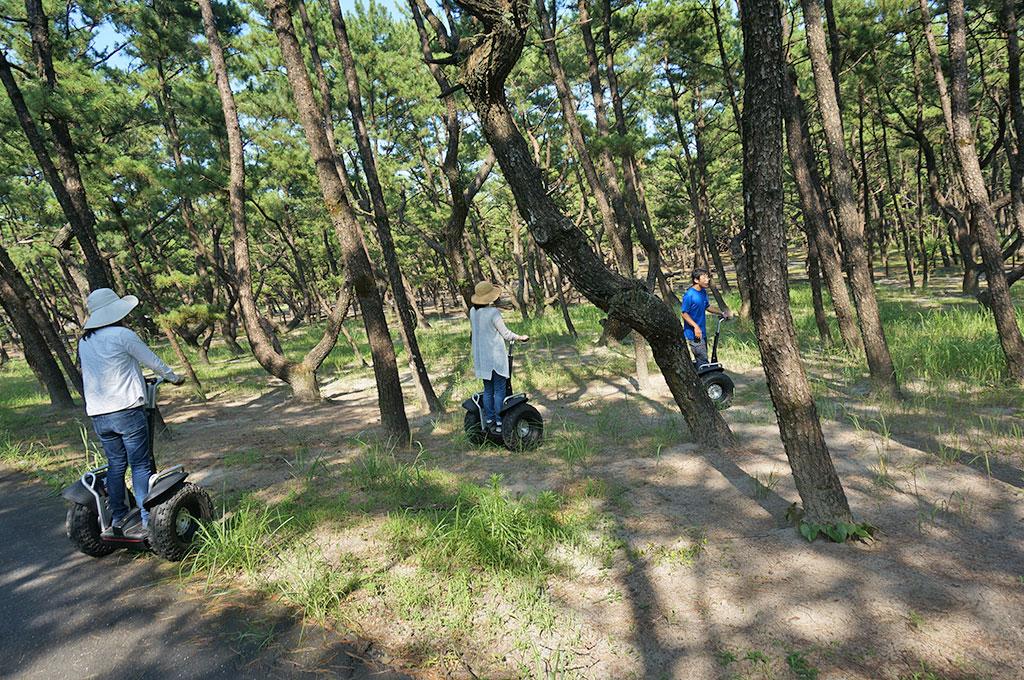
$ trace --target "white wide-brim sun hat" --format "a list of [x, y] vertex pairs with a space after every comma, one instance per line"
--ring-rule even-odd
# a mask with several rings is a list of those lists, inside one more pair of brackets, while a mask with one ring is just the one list
[[139, 303], [138, 297], [130, 294], [120, 298], [113, 290], [107, 288], [99, 288], [90, 293], [86, 301], [89, 314], [84, 326], [86, 330], [98, 328], [118, 322], [130, 313]]

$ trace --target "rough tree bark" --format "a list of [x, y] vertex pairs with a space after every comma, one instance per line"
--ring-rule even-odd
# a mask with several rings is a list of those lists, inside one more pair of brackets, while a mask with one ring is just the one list
[[[328, 142], [322, 119], [322, 112], [318, 110], [309, 77], [295, 32], [291, 12], [285, 0], [267, 0], [266, 4], [286, 69], [293, 96], [311, 153], [328, 215], [336, 231], [348, 277], [356, 294], [370, 345], [382, 424], [387, 434], [400, 442], [409, 442], [409, 430], [394, 347], [388, 327], [380, 294], [377, 288], [371, 265], [362, 241], [362, 235]], [[343, 315], [335, 315], [336, 322], [335, 338]]]
[[5, 278], [0, 278], [0, 305], [11, 321], [20, 337], [26, 360], [40, 383], [47, 391], [52, 406], [60, 408], [73, 408], [75, 405], [63, 374], [53, 357], [41, 332], [25, 306]]
[[389, 216], [363, 111], [357, 72], [347, 33], [347, 29], [338, 0], [331, 0], [330, 5], [331, 18], [342, 63], [348, 94], [348, 106], [352, 119], [357, 144], [371, 201], [375, 224], [396, 308], [399, 316], [401, 337], [409, 356], [410, 368], [420, 396], [431, 414], [439, 414], [444, 410], [433, 388], [419, 346], [415, 331], [415, 319], [406, 290], [392, 234]]
[[58, 360], [71, 384], [79, 394], [83, 396], [82, 376], [70, 355], [67, 347], [34, 293], [12, 260], [4, 247], [0, 243], [0, 278], [4, 279], [18, 298], [44, 338], [48, 346]]
[[811, 61], [817, 97], [822, 117], [832, 176], [832, 194], [836, 208], [836, 216], [842, 237], [843, 249], [849, 267], [851, 283], [861, 323], [862, 334], [869, 371], [875, 389], [898, 397], [899, 389], [895, 369], [887, 343], [873, 284], [864, 243], [864, 223], [854, 195], [851, 164], [846, 149], [842, 121], [826, 47], [819, 0], [800, 0], [804, 13], [808, 50]]
[[748, 231], [747, 253], [753, 299], [752, 314], [758, 337], [765, 340], [758, 343], [784, 446], [808, 522], [827, 524], [852, 521], [849, 505], [825, 443], [815, 405], [800, 356], [788, 301], [787, 258], [782, 182], [782, 97], [784, 84], [780, 3], [775, 0], [746, 0], [741, 4], [744, 50], [743, 175], [745, 224]]
[[948, 33], [950, 54], [951, 98], [952, 123], [956, 154], [987, 278], [991, 306], [1010, 377], [1020, 383], [1024, 383], [1024, 339], [1018, 326], [1013, 302], [1011, 298], [993, 212], [976, 150], [969, 103], [964, 0], [950, 0], [948, 7]]
[[783, 100], [787, 147], [794, 178], [807, 227], [808, 242], [814, 246], [828, 288], [844, 345], [851, 352], [859, 352], [863, 347], [855, 309], [849, 295], [835, 237], [823, 197], [823, 190], [817, 168], [817, 164], [798, 87], [795, 70], [787, 63]]
[[[616, 267], [626, 277], [632, 279], [635, 273], [631, 221], [627, 215], [618, 181], [618, 172], [610, 153], [606, 151], [602, 158], [604, 162], [603, 177], [598, 175], [597, 169], [590, 154], [577, 117], [576, 106], [555, 42], [554, 17], [549, 17], [545, 5], [545, 0], [536, 0], [535, 5], [545, 50], [562, 111], [575, 152], [601, 215], [606, 232], [610, 237]], [[636, 375], [639, 389], [643, 391], [650, 388], [647, 347], [642, 339], [634, 337], [634, 354]], [[607, 132], [608, 128], [599, 80], [596, 85], [595, 108], [600, 101], [600, 111], [603, 129]], [[590, 68], [596, 78], [596, 63], [592, 63]]]
[[612, 318], [628, 325], [647, 339], [672, 393], [696, 441], [708, 448], [731, 444], [734, 440], [731, 431], [708, 397], [694, 370], [684, 343], [681, 325], [673, 309], [651, 293], [642, 282], [628, 279], [608, 269], [588, 243], [586, 236], [567, 216], [563, 215], [549, 194], [540, 170], [532, 158], [529, 145], [517, 127], [505, 96], [504, 85], [508, 74], [520, 57], [529, 25], [529, 0], [460, 0], [459, 4], [481, 22], [484, 32], [477, 37], [462, 66], [462, 83], [480, 118], [482, 130], [490, 143], [511, 189], [519, 210], [539, 246], [549, 255], [578, 290]]
[[[216, 80], [216, 84], [225, 120], [228, 141], [230, 172], [228, 192], [233, 233], [232, 238], [234, 252], [235, 280], [240, 311], [253, 354], [266, 371], [288, 383], [299, 401], [318, 402], [321, 398], [315, 373], [335, 344], [350, 301], [349, 286], [343, 286], [321, 339], [306, 355], [301, 362], [291, 361], [275, 349], [273, 340], [261, 323], [262, 319], [256, 306], [253, 289], [245, 209], [245, 175], [243, 147], [237, 109], [231, 89], [227, 67], [210, 0], [199, 0], [205, 32], [210, 51], [210, 64]], [[390, 420], [382, 407], [382, 419], [387, 427]], [[401, 412], [401, 421], [405, 422], [404, 408]], [[392, 351], [392, 366], [395, 359]], [[403, 432], [407, 437], [407, 426]]]

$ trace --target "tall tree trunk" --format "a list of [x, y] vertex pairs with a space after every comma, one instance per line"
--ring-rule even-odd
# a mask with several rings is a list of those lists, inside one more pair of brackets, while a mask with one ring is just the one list
[[[544, 47], [562, 110], [576, 154], [602, 217], [602, 221], [611, 240], [616, 267], [626, 277], [632, 279], [635, 275], [633, 245], [631, 233], [631, 221], [627, 215], [618, 181], [618, 172], [607, 146], [602, 156], [603, 166], [603, 182], [590, 155], [577, 118], [575, 102], [556, 47], [554, 17], [549, 17], [545, 7], [545, 0], [536, 0], [535, 6], [544, 40]], [[596, 52], [591, 34], [589, 44], [594, 59], [588, 63], [596, 110], [600, 111], [599, 131], [609, 132], [596, 62]], [[642, 392], [650, 388], [647, 346], [642, 338], [634, 337], [634, 359], [638, 387]], [[590, 34], [589, 25], [584, 24], [585, 36]]]
[[991, 305], [1010, 377], [1020, 383], [1024, 383], [1024, 339], [1018, 326], [1004, 268], [1004, 264], [993, 213], [977, 154], [972, 126], [967, 81], [966, 31], [964, 12], [964, 0], [950, 0], [948, 7], [948, 32], [950, 51], [951, 97], [952, 119], [956, 153], [986, 273]]
[[1003, 7], [1004, 29], [1007, 35], [1008, 77], [1008, 98], [1015, 139], [1015, 150], [1010, 155], [1010, 184], [1014, 222], [1016, 229], [1024, 231], [1024, 110], [1021, 93], [1021, 54], [1015, 5], [1014, 0], [1004, 0]]
[[438, 33], [443, 48], [451, 53], [455, 53], [458, 40], [457, 35], [450, 36], [424, 0], [408, 0], [420, 39], [421, 51], [431, 73], [440, 88], [445, 105], [444, 121], [447, 138], [441, 169], [447, 185], [451, 203], [451, 210], [446, 221], [442, 239], [448, 272], [453, 276], [462, 300], [464, 310], [468, 316], [474, 283], [466, 266], [466, 254], [463, 244], [463, 237], [472, 202], [489, 175], [495, 163], [494, 153], [489, 153], [471, 181], [467, 183], [459, 161], [460, 142], [462, 130], [455, 98], [455, 90], [433, 56], [424, 21], [426, 16]]
[[[113, 283], [109, 265], [100, 252], [95, 231], [96, 218], [89, 204], [85, 186], [81, 176], [75, 146], [70, 135], [69, 124], [60, 113], [50, 110], [48, 100], [41, 116], [51, 131], [58, 168], [67, 198], [73, 208], [73, 214], [66, 214], [85, 255], [86, 263], [86, 272], [91, 288], [112, 287]], [[53, 61], [49, 30], [49, 21], [44, 12], [42, 0], [24, 0], [38, 76], [43, 81], [44, 91], [48, 98], [53, 96], [59, 87]], [[27, 136], [30, 132], [22, 126]]]
[[[814, 239], [808, 234], [808, 240], [807, 270], [812, 293], [812, 301], [816, 325], [822, 345], [827, 347], [833, 345], [833, 340], [827, 316], [824, 308], [821, 281], [820, 260]], [[808, 224], [807, 229], [812, 229]]]
[[[210, 63], [213, 70], [226, 124], [230, 165], [229, 204], [232, 221], [235, 274], [238, 304], [253, 354], [264, 369], [289, 384], [297, 401], [318, 402], [321, 398], [316, 382], [316, 372], [335, 344], [350, 301], [347, 286], [342, 289], [320, 340], [305, 356], [301, 362], [290, 361], [282, 352], [269, 322], [260, 315], [255, 303], [245, 211], [245, 178], [244, 157], [240, 126], [227, 68], [210, 0], [199, 0], [206, 35], [210, 50]], [[403, 407], [397, 416], [382, 409], [382, 421], [387, 431], [404, 441], [409, 435]], [[351, 233], [338, 233], [344, 247], [353, 246], [362, 257], [368, 273], [369, 267], [361, 241], [352, 244]], [[351, 281], [357, 278], [355, 263], [346, 250], [347, 273]], [[324, 157], [317, 156], [318, 168], [324, 160], [335, 172], [335, 181], [339, 181], [333, 159], [328, 152]], [[333, 218], [336, 214], [335, 206], [328, 200], [328, 211]], [[376, 295], [371, 273], [369, 289]], [[299, 47], [291, 33], [296, 56]], [[391, 365], [394, 369], [394, 354], [391, 346]], [[325, 134], [322, 126], [317, 125], [321, 137]], [[307, 104], [312, 103], [312, 93], [310, 89]], [[398, 420], [404, 427], [391, 427]], [[379, 316], [384, 319], [378, 300]], [[398, 384], [396, 367], [394, 384]], [[397, 400], [401, 404], [400, 387]], [[307, 77], [305, 81], [308, 90], [310, 86]], [[390, 335], [386, 341], [390, 348]]]
[[696, 441], [702, 446], [714, 448], [732, 443], [734, 439], [725, 421], [712, 403], [695, 372], [683, 340], [682, 327], [674, 311], [647, 290], [643, 284], [609, 270], [590, 246], [585, 235], [567, 216], [563, 215], [549, 193], [539, 168], [532, 158], [528, 144], [516, 125], [505, 96], [504, 86], [507, 76], [520, 57], [529, 25], [529, 0], [459, 0], [459, 4], [482, 23], [484, 29], [463, 63], [463, 85], [479, 116], [482, 130], [492, 147], [522, 215], [536, 241], [569, 278], [577, 289], [612, 318], [630, 326], [649, 341], [656, 361]]
[[37, 298], [12, 260], [4, 247], [0, 244], [0, 278], [4, 279], [21, 302], [30, 317], [63, 368], [70, 383], [79, 394], [83, 395], [82, 375], [71, 357], [67, 347]]
[[746, 0], [741, 4], [744, 45], [743, 181], [744, 211], [748, 240], [747, 251], [753, 298], [752, 312], [764, 368], [783, 441], [808, 523], [832, 524], [852, 521], [849, 505], [824, 440], [816, 408], [798, 350], [794, 326], [788, 302], [787, 273], [787, 251], [782, 183], [782, 96], [784, 84], [780, 4], [774, 0]]
[[382, 424], [388, 435], [403, 443], [409, 441], [409, 431], [394, 346], [389, 332], [382, 302], [362, 239], [362, 235], [343, 185], [324, 130], [322, 112], [318, 111], [309, 77], [295, 33], [291, 13], [285, 0], [267, 0], [266, 4], [282, 55], [295, 102], [316, 169], [327, 212], [333, 224], [341, 246], [347, 274], [356, 293], [370, 345], [378, 393], [378, 400]]
[[0, 278], [0, 304], [20, 336], [26, 360], [36, 375], [40, 383], [47, 391], [51, 405], [60, 408], [73, 408], [75, 405], [63, 374], [53, 357], [42, 334], [25, 305], [5, 278]]
[[351, 114], [356, 139], [370, 196], [376, 229], [400, 323], [401, 337], [409, 355], [410, 368], [419, 393], [431, 414], [440, 414], [443, 408], [433, 389], [419, 346], [415, 331], [415, 321], [399, 264], [382, 187], [378, 176], [376, 162], [364, 117], [355, 63], [349, 42], [345, 23], [338, 0], [331, 0], [330, 5], [332, 22], [343, 67], [348, 93], [348, 107]]
[[864, 246], [864, 224], [854, 196], [850, 161], [846, 150], [842, 121], [829, 64], [821, 18], [819, 0], [800, 0], [804, 12], [808, 49], [811, 60], [817, 96], [822, 116], [832, 175], [832, 192], [836, 207], [836, 216], [842, 236], [844, 252], [850, 269], [850, 278], [860, 318], [866, 357], [872, 381], [876, 388], [897, 397], [899, 390], [895, 369], [884, 333], [880, 312], [871, 278], [870, 266]]
[[787, 148], [792, 170], [807, 228], [808, 241], [813, 243], [830, 295], [844, 345], [852, 353], [860, 351], [863, 346], [855, 309], [849, 295], [835, 237], [823, 198], [823, 191], [802, 101], [799, 94], [795, 71], [791, 64], [787, 64], [786, 82], [783, 97], [783, 109], [785, 117]]

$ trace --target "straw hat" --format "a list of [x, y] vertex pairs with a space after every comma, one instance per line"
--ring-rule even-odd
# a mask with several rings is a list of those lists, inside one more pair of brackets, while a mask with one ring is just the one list
[[90, 293], [86, 302], [89, 313], [89, 316], [84, 326], [86, 330], [98, 328], [112, 324], [121, 320], [139, 304], [138, 298], [132, 294], [120, 297], [112, 290], [108, 288], [99, 288]]
[[502, 294], [502, 289], [494, 285], [487, 281], [482, 281], [476, 284], [474, 294], [471, 298], [471, 303], [476, 304], [485, 305], [493, 303]]

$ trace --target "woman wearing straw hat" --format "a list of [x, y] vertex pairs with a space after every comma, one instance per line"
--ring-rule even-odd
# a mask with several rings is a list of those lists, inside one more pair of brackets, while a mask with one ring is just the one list
[[507, 328], [497, 307], [493, 306], [502, 293], [502, 289], [486, 281], [477, 282], [471, 301], [473, 307], [470, 311], [472, 350], [476, 377], [484, 380], [483, 405], [485, 421], [484, 427], [497, 434], [501, 433], [500, 409], [505, 399], [509, 369], [505, 341], [527, 341], [529, 336], [517, 335]]
[[[148, 348], [135, 332], [122, 325], [122, 321], [139, 303], [134, 295], [119, 297], [112, 289], [102, 288], [94, 291], [86, 298], [89, 315], [84, 327], [86, 331], [78, 344], [87, 414], [92, 418], [94, 428], [100, 439], [109, 464], [106, 481], [112, 520], [111, 535], [121, 535], [123, 522], [129, 510], [126, 500], [125, 471], [131, 466], [133, 493], [140, 509], [149, 489], [149, 478], [152, 474], [148, 452], [148, 425], [143, 406], [145, 399], [145, 384], [140, 363], [176, 385], [185, 381]], [[143, 532], [148, 525], [148, 512], [143, 508], [141, 512]]]

